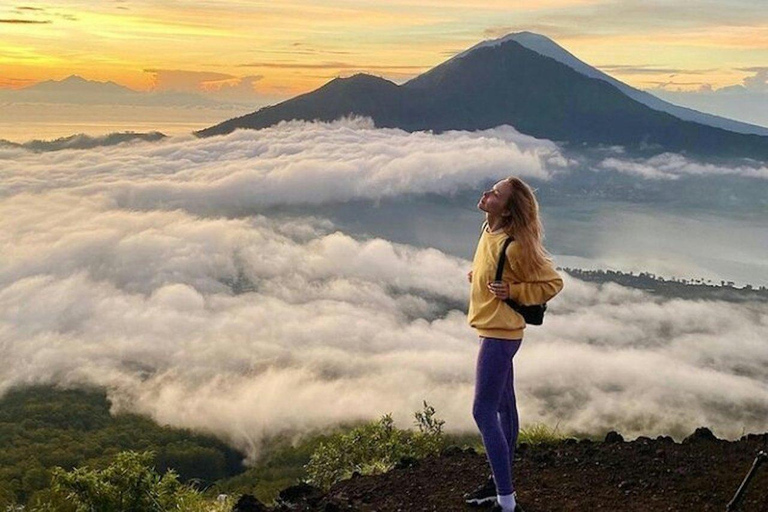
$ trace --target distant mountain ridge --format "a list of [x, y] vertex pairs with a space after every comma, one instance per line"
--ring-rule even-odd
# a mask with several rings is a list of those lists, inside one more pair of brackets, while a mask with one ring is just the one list
[[23, 143], [16, 143], [2, 139], [0, 139], [0, 149], [5, 148], [21, 148], [37, 152], [44, 152], [57, 151], [69, 149], [92, 149], [98, 147], [111, 146], [131, 141], [139, 141], [152, 142], [161, 140], [167, 136], [162, 133], [154, 131], [146, 133], [126, 132], [116, 132], [101, 136], [90, 136], [83, 134], [78, 134], [53, 140], [33, 140]]
[[41, 103], [91, 105], [119, 105], [142, 106], [184, 106], [221, 107], [227, 104], [194, 93], [175, 91], [142, 92], [123, 86], [111, 81], [105, 82], [86, 79], [77, 75], [71, 75], [61, 80], [48, 80], [21, 89], [11, 90], [0, 90], [0, 101], [5, 101], [19, 103]]
[[[702, 123], [711, 118], [736, 125], [749, 125], [689, 111], [696, 121], [680, 119], [688, 109], [664, 107], [658, 99], [653, 109], [642, 93], [596, 70], [587, 74], [575, 56], [566, 64], [568, 53], [545, 37], [530, 33], [518, 33], [477, 45], [401, 85], [371, 75], [359, 74], [346, 78], [337, 78], [311, 92], [196, 132], [200, 136], [224, 134], [239, 128], [265, 128], [280, 121], [293, 119], [331, 121], [347, 115], [370, 116], [377, 127], [395, 127], [410, 131], [480, 130], [507, 124], [531, 136], [577, 145], [621, 145], [629, 148], [731, 157], [768, 158], [768, 136], [731, 131]], [[662, 111], [661, 106], [678, 114]], [[544, 56], [540, 51], [559, 57]]]
[[91, 92], [96, 93], [131, 94], [139, 92], [111, 81], [104, 82], [88, 80], [78, 75], [71, 75], [62, 80], [47, 80], [22, 89], [24, 91], [35, 91], [56, 92], [69, 91], [81, 93]]

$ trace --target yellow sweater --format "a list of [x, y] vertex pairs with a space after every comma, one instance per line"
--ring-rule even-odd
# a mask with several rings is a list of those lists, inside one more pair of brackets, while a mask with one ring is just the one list
[[[488, 289], [487, 284], [494, 280], [500, 252], [504, 242], [508, 235], [502, 231], [492, 233], [488, 230], [487, 223], [484, 223], [483, 231], [475, 252], [472, 268], [473, 275], [472, 280], [468, 316], [468, 324], [477, 330], [480, 336], [505, 339], [519, 339], [523, 337], [523, 331], [526, 325], [523, 317], [500, 299], [496, 298]], [[563, 281], [552, 265], [548, 264], [530, 276], [521, 275], [516, 264], [519, 248], [518, 244], [514, 241], [507, 248], [502, 280], [510, 284], [510, 297], [521, 305], [541, 304], [549, 300], [559, 293], [563, 286]]]

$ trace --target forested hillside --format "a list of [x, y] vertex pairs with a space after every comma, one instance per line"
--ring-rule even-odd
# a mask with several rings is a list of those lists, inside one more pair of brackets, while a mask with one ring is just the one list
[[196, 478], [203, 486], [217, 480], [241, 473], [243, 455], [212, 436], [199, 435], [187, 430], [158, 425], [148, 418], [132, 414], [110, 415], [106, 392], [98, 390], [66, 390], [45, 386], [35, 386], [10, 391], [0, 401], [0, 511], [9, 503], [28, 503], [35, 493], [47, 488], [50, 482], [50, 471], [55, 465], [70, 469], [76, 466], [106, 467], [117, 453], [126, 450], [152, 450], [156, 452], [155, 469], [162, 473], [171, 467], [179, 473], [181, 482]]

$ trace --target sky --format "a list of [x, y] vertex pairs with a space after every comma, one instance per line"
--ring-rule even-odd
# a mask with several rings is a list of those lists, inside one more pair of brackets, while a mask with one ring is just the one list
[[[648, 91], [671, 103], [753, 124], [768, 126], [768, 11], [763, 2], [744, 0], [536, 0], [471, 2], [467, 0], [300, 1], [174, 0], [34, 1], [0, 0], [0, 139], [23, 142], [33, 139], [50, 139], [84, 133], [95, 136], [124, 131], [159, 131], [171, 135], [186, 134], [316, 89], [336, 77], [364, 72], [402, 83], [480, 42], [523, 30], [543, 34], [586, 63], [634, 87]], [[66, 81], [79, 76], [83, 81]]]
[[[147, 415], [159, 423], [213, 433], [258, 460], [264, 439], [286, 429], [298, 434], [352, 420], [372, 420], [391, 412], [398, 427], [412, 427], [414, 414], [426, 399], [451, 431], [477, 432], [471, 413], [478, 337], [466, 322], [470, 260], [433, 248], [395, 242], [379, 236], [353, 236], [322, 215], [276, 216], [279, 206], [363, 201], [358, 208], [375, 209], [375, 201], [406, 196], [422, 201], [426, 192], [446, 199], [459, 190], [480, 192], [514, 168], [523, 179], [546, 181], [573, 169], [556, 145], [502, 127], [479, 132], [411, 133], [396, 129], [376, 129], [369, 120], [348, 120], [331, 123], [290, 122], [262, 130], [201, 139], [190, 136], [80, 150], [38, 152], [0, 146], [0, 360], [14, 363], [0, 365], [0, 395], [17, 384], [52, 383], [64, 386], [105, 386], [115, 412], [130, 411]], [[735, 439], [747, 432], [763, 432], [768, 414], [768, 352], [765, 345], [768, 308], [765, 302], [669, 299], [612, 283], [587, 283], [564, 274], [565, 288], [550, 304], [544, 326], [527, 328], [522, 348], [515, 357], [515, 384], [523, 428], [542, 422], [567, 434], [601, 436], [613, 429], [628, 437], [672, 435], [679, 441], [700, 426], [708, 426], [720, 438]], [[636, 168], [617, 157], [606, 161], [606, 172], [629, 173], [641, 180], [665, 180], [670, 175], [744, 173], [738, 168], [699, 168], [687, 162], [651, 159]], [[765, 169], [758, 175], [743, 175], [744, 180], [768, 180]], [[746, 258], [719, 241], [732, 259]], [[478, 231], [483, 214], [475, 209]], [[657, 259], [674, 258], [658, 250]], [[763, 249], [752, 255], [762, 261]]]
[[0, 1], [0, 88], [20, 88], [45, 80], [60, 80], [73, 74], [96, 81], [112, 81], [136, 90], [237, 91], [263, 98], [287, 97], [316, 88], [336, 76], [363, 71], [401, 82], [426, 70], [479, 41], [523, 30], [545, 34], [586, 62], [638, 88], [660, 88], [668, 90], [711, 90], [736, 85], [764, 85], [768, 66], [768, 9], [763, 2], [748, 0], [540, 0], [499, 1], [439, 0], [244, 1], [230, 0], [206, 1], [82, 0], [48, 1]]

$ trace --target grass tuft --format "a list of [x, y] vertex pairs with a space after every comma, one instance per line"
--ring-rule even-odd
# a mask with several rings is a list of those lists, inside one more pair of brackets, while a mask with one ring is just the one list
[[551, 427], [543, 423], [535, 423], [529, 426], [520, 429], [518, 440], [518, 443], [526, 443], [530, 445], [538, 445], [555, 444], [565, 439], [566, 437], [563, 433], [558, 430], [559, 426], [559, 421], [554, 428]]

